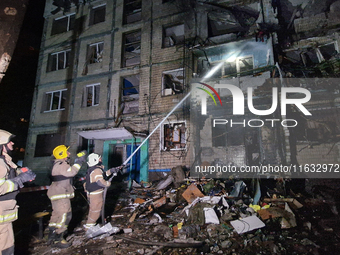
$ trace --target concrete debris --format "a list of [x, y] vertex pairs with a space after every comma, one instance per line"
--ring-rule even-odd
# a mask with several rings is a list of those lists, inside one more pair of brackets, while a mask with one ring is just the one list
[[[107, 208], [112, 204], [112, 210], [111, 217], [107, 218], [108, 222], [103, 226], [97, 225], [86, 232], [70, 232], [67, 240], [72, 243], [72, 247], [61, 250], [57, 250], [47, 246], [45, 240], [31, 241], [30, 245], [30, 254], [45, 254], [43, 252], [59, 254], [319, 254], [323, 252], [330, 254], [337, 249], [340, 237], [340, 221], [331, 206], [339, 207], [339, 203], [333, 202], [329, 205], [325, 200], [313, 198], [313, 194], [305, 193], [294, 193], [294, 185], [289, 186], [293, 196], [282, 193], [277, 188], [276, 180], [261, 180], [261, 197], [258, 204], [253, 204], [254, 198], [258, 193], [256, 188], [252, 189], [251, 184], [252, 180], [218, 180], [204, 179], [196, 180], [188, 178], [182, 181], [176, 189], [174, 182], [162, 190], [158, 189], [160, 183], [154, 183], [148, 188], [144, 188], [137, 185], [130, 190], [109, 190], [108, 195]], [[73, 202], [82, 204], [81, 200]]]

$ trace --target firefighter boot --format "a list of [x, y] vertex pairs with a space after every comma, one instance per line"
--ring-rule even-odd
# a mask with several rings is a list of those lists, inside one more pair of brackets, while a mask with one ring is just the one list
[[58, 234], [57, 235], [57, 236], [53, 244], [53, 247], [61, 248], [61, 249], [70, 247], [72, 243], [67, 242], [64, 238], [63, 235], [64, 237], [65, 232]]
[[52, 227], [49, 227], [48, 230], [47, 244], [50, 245], [52, 244], [56, 237], [56, 228]]

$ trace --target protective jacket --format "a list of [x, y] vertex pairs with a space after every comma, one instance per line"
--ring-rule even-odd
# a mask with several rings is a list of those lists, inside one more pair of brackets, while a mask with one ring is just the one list
[[94, 165], [96, 166], [89, 167], [87, 171], [85, 186], [85, 190], [89, 193], [102, 193], [105, 187], [109, 187], [111, 184], [111, 182], [105, 180], [108, 174], [109, 176], [110, 174], [109, 169], [108, 171], [104, 171], [104, 166], [102, 165]]
[[86, 181], [84, 187], [86, 191], [89, 202], [89, 211], [86, 223], [84, 226], [87, 229], [95, 225], [100, 216], [101, 211], [103, 207], [103, 192], [105, 187], [109, 187], [111, 184], [111, 182], [106, 180], [107, 175], [111, 175], [110, 170], [104, 171], [104, 166], [98, 164], [88, 168], [86, 177]]
[[10, 179], [15, 177], [22, 172], [19, 167], [18, 169], [16, 164], [12, 162], [12, 158], [8, 154], [4, 153], [4, 155], [0, 157], [0, 224], [4, 224], [15, 221], [18, 217], [18, 207], [16, 204], [16, 196], [19, 191], [18, 191], [16, 186]]
[[67, 160], [63, 159], [56, 159], [53, 166], [51, 176], [52, 174], [52, 182], [48, 190], [47, 194], [50, 200], [52, 201], [60, 199], [69, 198], [74, 198], [74, 189], [72, 185], [72, 181], [73, 177], [77, 174], [81, 166], [78, 164], [74, 164], [72, 167]]

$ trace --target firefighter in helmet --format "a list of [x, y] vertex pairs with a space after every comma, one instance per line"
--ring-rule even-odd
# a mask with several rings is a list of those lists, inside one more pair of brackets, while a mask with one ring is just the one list
[[12, 160], [11, 153], [13, 150], [14, 143], [11, 139], [16, 136], [4, 130], [0, 130], [0, 254], [5, 255], [14, 255], [14, 235], [12, 226], [12, 222], [18, 218], [18, 207], [16, 204], [16, 196], [19, 192], [19, 188], [23, 187], [23, 183], [34, 180], [36, 176], [29, 168], [25, 167], [19, 168]]
[[84, 188], [87, 193], [89, 204], [89, 211], [86, 223], [84, 226], [85, 230], [87, 230], [92, 227], [96, 225], [98, 219], [99, 219], [103, 204], [104, 199], [103, 194], [104, 189], [110, 186], [111, 182], [107, 180], [110, 175], [116, 176], [122, 167], [112, 168], [104, 172], [104, 165], [102, 164], [102, 160], [100, 155], [96, 153], [91, 153], [87, 159], [88, 168], [86, 177], [86, 181], [84, 184]]
[[64, 145], [58, 145], [53, 151], [53, 155], [55, 158], [51, 173], [52, 182], [47, 193], [52, 205], [52, 212], [48, 227], [48, 239], [47, 243], [54, 247], [63, 248], [68, 248], [71, 244], [64, 239], [70, 221], [72, 217], [71, 200], [74, 196], [74, 189], [72, 185], [72, 179], [78, 172], [85, 161], [86, 163], [86, 150], [78, 153], [73, 165], [70, 165], [70, 157], [71, 153], [67, 150], [70, 148]]

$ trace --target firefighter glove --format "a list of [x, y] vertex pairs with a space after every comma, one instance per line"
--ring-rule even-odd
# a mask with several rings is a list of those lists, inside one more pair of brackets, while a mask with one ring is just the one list
[[36, 176], [36, 174], [32, 171], [29, 168], [29, 170], [20, 174], [16, 177], [10, 180], [12, 181], [16, 184], [21, 188], [24, 186], [23, 183], [34, 180]]
[[122, 167], [123, 166], [118, 166], [120, 167], [115, 167], [110, 169], [110, 173], [116, 175], [121, 171]]
[[74, 163], [77, 164], [82, 165], [85, 161], [86, 163], [86, 159], [87, 153], [84, 149], [84, 151], [82, 151], [78, 153], [77, 154], [77, 158], [76, 158]]

